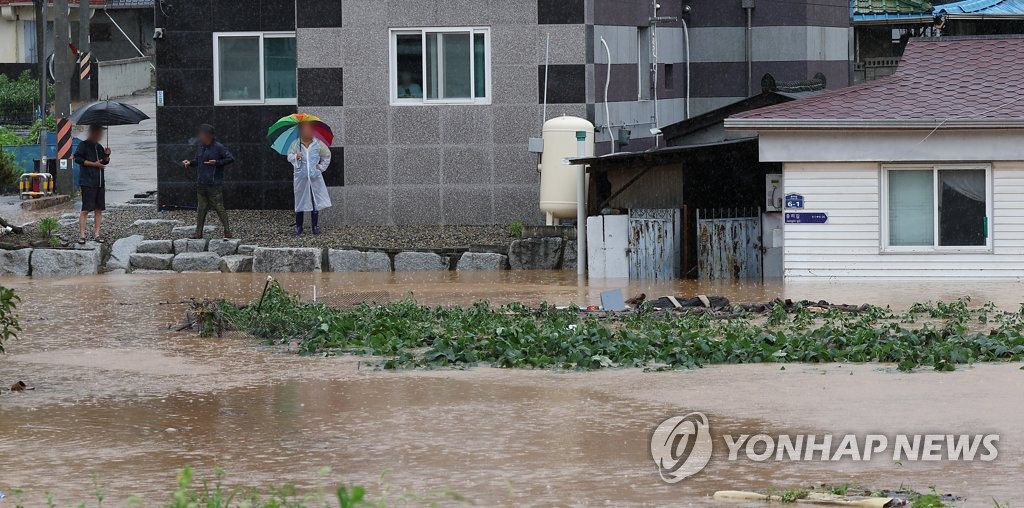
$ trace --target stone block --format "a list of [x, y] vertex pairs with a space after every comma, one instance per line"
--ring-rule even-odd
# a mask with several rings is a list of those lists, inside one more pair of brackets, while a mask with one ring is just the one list
[[79, 250], [73, 249], [34, 249], [31, 256], [31, 272], [33, 276], [61, 276], [96, 275], [99, 269], [101, 256], [100, 250], [96, 249]]
[[384, 252], [366, 252], [351, 250], [340, 250], [330, 249], [328, 252], [328, 258], [329, 270], [332, 272], [389, 272], [392, 270], [390, 257]]
[[212, 252], [184, 252], [174, 256], [172, 263], [172, 270], [179, 272], [213, 272], [220, 271], [220, 256]]
[[560, 238], [527, 238], [512, 242], [508, 256], [511, 268], [515, 270], [553, 270], [558, 268], [561, 263], [564, 240]]
[[133, 222], [132, 227], [162, 227], [173, 228], [184, 225], [184, 221], [167, 219], [140, 219]]
[[174, 250], [174, 245], [172, 240], [147, 240], [140, 243], [137, 249], [136, 253], [155, 254], [173, 254]]
[[421, 252], [401, 252], [395, 256], [395, 272], [424, 272], [445, 271], [449, 271], [449, 262], [448, 258], [435, 253]]
[[0, 275], [28, 276], [30, 272], [30, 260], [33, 249], [29, 248], [15, 250], [0, 250]]
[[254, 250], [253, 272], [262, 273], [285, 273], [322, 272], [322, 267], [323, 250], [319, 248], [269, 248], [259, 247]]
[[249, 244], [243, 244], [238, 246], [237, 253], [241, 255], [252, 255], [258, 246]]
[[239, 255], [228, 255], [221, 258], [220, 263], [220, 271], [227, 273], [234, 273], [251, 272], [253, 267], [253, 256], [247, 255]]
[[[174, 227], [171, 231], [171, 235], [177, 238], [188, 238], [193, 236], [196, 232], [196, 226], [180, 226], [178, 227]], [[204, 235], [210, 235], [216, 232], [218, 226], [206, 225], [204, 228]]]
[[505, 270], [508, 265], [508, 257], [504, 255], [496, 253], [481, 253], [467, 252], [462, 255], [457, 264], [457, 271], [461, 272], [472, 271], [496, 271]]
[[174, 253], [179, 254], [189, 252], [203, 252], [207, 250], [208, 241], [204, 239], [178, 239], [173, 241], [174, 249]]
[[111, 248], [111, 253], [106, 265], [108, 269], [127, 269], [129, 266], [129, 259], [131, 255], [136, 253], [139, 246], [144, 239], [143, 235], [133, 235], [128, 237], [119, 239], [114, 242]]
[[141, 253], [137, 253], [130, 256], [130, 264], [133, 269], [152, 270], [170, 270], [175, 254], [163, 254]]
[[236, 239], [214, 239], [209, 241], [207, 248], [208, 251], [217, 253], [220, 256], [232, 255], [236, 253], [240, 244], [240, 240]]

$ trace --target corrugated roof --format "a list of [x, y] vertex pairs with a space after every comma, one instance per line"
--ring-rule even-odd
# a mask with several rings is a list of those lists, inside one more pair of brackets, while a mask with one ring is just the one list
[[107, 4], [107, 8], [113, 9], [134, 8], [153, 8], [155, 4], [153, 0], [106, 0]]
[[932, 3], [927, 0], [851, 0], [851, 13], [855, 23], [881, 24], [886, 23], [906, 23], [927, 22], [932, 19]]
[[[33, 0], [0, 0], [0, 5], [25, 6], [30, 6], [34, 5]], [[107, 0], [89, 0], [90, 6], [97, 7], [104, 7]], [[78, 0], [69, 0], [69, 5], [73, 8], [78, 6]], [[53, 4], [53, 0], [49, 0], [49, 4]]]
[[957, 2], [936, 6], [934, 10], [936, 14], [943, 13], [954, 19], [963, 19], [991, 17], [997, 17], [1001, 18], [1014, 17], [1024, 18], [1024, 0], [964, 0]]
[[734, 115], [726, 121], [726, 127], [734, 129], [832, 128], [839, 129], [874, 128], [973, 128], [1024, 127], [1024, 82], [1020, 78], [1024, 73], [1024, 36], [991, 36], [987, 37], [948, 37], [910, 40], [896, 73], [892, 76], [819, 95], [814, 97]]

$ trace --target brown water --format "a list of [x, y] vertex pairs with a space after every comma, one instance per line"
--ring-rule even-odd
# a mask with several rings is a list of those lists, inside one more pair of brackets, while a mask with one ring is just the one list
[[[253, 300], [265, 283], [261, 275], [216, 275], [4, 280], [21, 293], [23, 334], [0, 360], [0, 382], [7, 385], [21, 378], [38, 389], [29, 393], [0, 395], [0, 491], [16, 485], [34, 494], [29, 505], [39, 504], [45, 491], [57, 492], [61, 500], [86, 499], [92, 491], [90, 476], [96, 474], [114, 505], [136, 494], [151, 504], [166, 500], [177, 468], [189, 463], [206, 474], [216, 465], [227, 467], [231, 481], [247, 485], [290, 482], [314, 489], [320, 467], [332, 467], [330, 478], [366, 484], [374, 493], [451, 489], [483, 505], [664, 505], [707, 504], [714, 490], [850, 482], [894, 488], [904, 484], [925, 490], [930, 484], [968, 497], [968, 504], [991, 505], [991, 498], [1019, 503], [1024, 497], [1014, 481], [1024, 477], [1024, 372], [1019, 364], [979, 365], [944, 374], [926, 371], [906, 375], [881, 365], [776, 365], [724, 366], [681, 372], [649, 373], [628, 369], [584, 373], [477, 368], [466, 371], [379, 372], [367, 369], [357, 358], [304, 358], [237, 337], [215, 340], [166, 330], [181, 318], [188, 297], [225, 297], [241, 301]], [[988, 463], [895, 463], [888, 461], [823, 463], [727, 462], [721, 445], [705, 471], [674, 486], [662, 483], [647, 451], [650, 432], [663, 418], [692, 411], [708, 412], [714, 434], [848, 433], [1000, 433], [999, 459]], [[501, 274], [373, 275], [307, 274], [281, 278], [284, 285], [304, 295], [337, 302], [412, 297], [427, 304], [457, 304], [480, 300], [596, 304], [600, 290], [623, 285], [614, 281], [582, 287], [571, 274], [505, 273]], [[1015, 283], [792, 284], [785, 286], [699, 286], [684, 282], [660, 286], [630, 285], [626, 293], [723, 294], [737, 301], [763, 301], [777, 296], [852, 303], [871, 302], [905, 306], [915, 301], [970, 296], [1016, 309], [1022, 285]]]

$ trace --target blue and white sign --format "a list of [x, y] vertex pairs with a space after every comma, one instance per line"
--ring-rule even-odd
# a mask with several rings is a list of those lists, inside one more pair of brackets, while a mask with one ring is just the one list
[[787, 212], [785, 215], [785, 224], [824, 224], [828, 222], [828, 216], [826, 213], [816, 212]]
[[804, 196], [800, 194], [792, 193], [785, 196], [785, 208], [790, 209], [804, 209]]

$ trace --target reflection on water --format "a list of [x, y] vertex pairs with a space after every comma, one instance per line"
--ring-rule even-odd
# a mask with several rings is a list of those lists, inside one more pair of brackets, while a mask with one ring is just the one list
[[[307, 358], [284, 354], [240, 337], [212, 341], [166, 329], [181, 318], [188, 297], [252, 301], [263, 287], [264, 276], [212, 274], [4, 280], [21, 292], [24, 333], [0, 360], [0, 385], [22, 379], [38, 388], [33, 393], [0, 395], [0, 487], [19, 486], [37, 494], [55, 490], [65, 499], [84, 499], [91, 493], [90, 474], [98, 473], [110, 501], [140, 494], [151, 503], [165, 499], [176, 469], [187, 463], [207, 472], [215, 465], [226, 466], [233, 481], [250, 485], [293, 481], [312, 488], [321, 466], [378, 491], [378, 475], [391, 470], [387, 483], [399, 490], [453, 489], [484, 505], [653, 504], [703, 503], [714, 490], [849, 481], [892, 487], [904, 482], [922, 489], [933, 483], [986, 502], [993, 496], [1009, 502], [1022, 496], [998, 478], [1023, 477], [1019, 366], [981, 366], [952, 373], [897, 374], [871, 366], [727, 366], [657, 375], [629, 369], [587, 373], [488, 369], [389, 373], [368, 370], [355, 358]], [[284, 285], [308, 298], [336, 300], [415, 298], [425, 304], [463, 304], [481, 300], [596, 304], [601, 290], [616, 287], [649, 294], [721, 294], [743, 303], [781, 297], [905, 305], [924, 299], [950, 299], [964, 295], [963, 283], [828, 283], [788, 285], [697, 285], [691, 281], [656, 286], [608, 281], [579, 286], [574, 274], [509, 272], [498, 274], [303, 274], [280, 277]], [[834, 464], [726, 463], [720, 446], [708, 470], [677, 485], [662, 484], [648, 456], [649, 431], [664, 418], [692, 409], [709, 412], [715, 435], [793, 432], [1001, 432], [1001, 460], [991, 464], [950, 465]], [[1018, 305], [1019, 283], [973, 284], [967, 295], [1014, 308]], [[955, 411], [939, 402], [959, 400]]]

